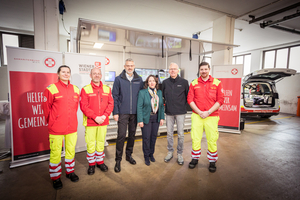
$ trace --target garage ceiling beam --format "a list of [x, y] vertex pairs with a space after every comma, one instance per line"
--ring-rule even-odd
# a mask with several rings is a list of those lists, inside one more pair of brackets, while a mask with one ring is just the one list
[[300, 12], [294, 14], [287, 16], [286, 16], [279, 20], [273, 21], [271, 21], [260, 23], [260, 27], [263, 28], [274, 25], [277, 25], [284, 22], [291, 20], [295, 18], [300, 17]]
[[274, 16], [287, 11], [298, 7], [300, 6], [300, 2], [297, 3], [292, 5], [279, 10], [273, 12], [262, 16], [257, 18], [254, 17], [256, 16], [249, 15], [250, 19], [251, 17], [252, 19], [253, 20], [249, 21], [249, 24], [259, 21], [260, 21], [267, 18]]
[[300, 31], [294, 30], [296, 29], [291, 29], [280, 26], [274, 25], [269, 27], [277, 29], [284, 31], [291, 32], [289, 33], [299, 34], [300, 36]]

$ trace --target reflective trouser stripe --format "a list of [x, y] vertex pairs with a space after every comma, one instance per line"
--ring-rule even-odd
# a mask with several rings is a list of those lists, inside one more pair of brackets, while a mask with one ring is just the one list
[[56, 180], [56, 179], [60, 178], [62, 169], [61, 166], [61, 162], [60, 162], [57, 164], [49, 163], [49, 171], [50, 177], [52, 180]]
[[[70, 161], [74, 160], [75, 154], [75, 148], [77, 140], [77, 132], [66, 135], [55, 135], [49, 134], [50, 150], [50, 161], [49, 168], [50, 176], [52, 180], [55, 180], [59, 178], [61, 173], [61, 168], [59, 175], [56, 173], [51, 175], [50, 169], [54, 171], [59, 164], [60, 167], [61, 163], [61, 152], [62, 148], [63, 140], [65, 140], [65, 164], [69, 159]], [[73, 169], [66, 169], [66, 174], [70, 173], [74, 171], [74, 167], [75, 163], [71, 164]]]
[[192, 159], [197, 159], [198, 160], [200, 158], [201, 154], [201, 149], [199, 150], [192, 150], [191, 155]]
[[87, 159], [89, 163], [90, 167], [91, 166], [95, 165], [96, 160], [95, 157], [95, 152], [91, 154], [87, 152]]
[[[103, 126], [87, 126], [85, 132], [85, 140], [87, 144], [87, 158], [90, 166], [91, 165], [95, 165], [95, 162], [97, 162], [97, 164], [101, 164], [103, 163], [103, 159], [105, 155], [104, 152], [103, 154], [104, 148], [105, 138], [107, 130], [107, 125]], [[96, 154], [94, 158], [96, 160], [93, 162], [89, 162], [93, 160], [93, 158], [88, 156], [94, 154], [96, 151]], [[96, 146], [95, 144], [96, 142]]]
[[65, 159], [65, 162], [66, 174], [70, 174], [70, 173], [74, 172], [75, 160], [73, 159]]
[[218, 158], [218, 156], [217, 151], [212, 153], [209, 151], [207, 151], [207, 157], [209, 160], [209, 162], [216, 162]]
[[[213, 116], [202, 119], [198, 114], [192, 113], [191, 119], [192, 119], [191, 133], [192, 143], [192, 149], [196, 151], [200, 149], [201, 149], [201, 142], [203, 134], [204, 129], [205, 130], [207, 142], [208, 144], [208, 150], [209, 152], [213, 152], [212, 154], [216, 153], [217, 151], [217, 141], [219, 137], [218, 127], [219, 117], [220, 116]], [[219, 157], [213, 157], [215, 156], [209, 155], [212, 156], [215, 161]]]
[[105, 153], [103, 152], [96, 152], [96, 163], [99, 165], [104, 163], [104, 161]]

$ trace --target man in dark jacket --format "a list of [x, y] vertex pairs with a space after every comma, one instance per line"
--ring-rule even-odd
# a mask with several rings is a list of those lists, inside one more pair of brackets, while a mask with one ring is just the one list
[[187, 97], [189, 89], [188, 81], [182, 78], [178, 75], [179, 69], [178, 65], [175, 63], [170, 63], [169, 70], [170, 76], [168, 79], [164, 80], [162, 84], [162, 88], [163, 96], [165, 100], [165, 104], [166, 121], [167, 129], [168, 153], [164, 160], [165, 162], [169, 162], [173, 157], [174, 148], [173, 147], [173, 139], [174, 125], [176, 120], [177, 128], [178, 139], [177, 152], [177, 160], [178, 164], [183, 165], [184, 161], [182, 155], [183, 151], [184, 135], [184, 127], [185, 115], [187, 112], [186, 108], [187, 102]]
[[114, 168], [115, 172], [120, 172], [121, 168], [120, 163], [122, 159], [124, 143], [125, 142], [127, 127], [128, 125], [128, 138], [126, 148], [126, 160], [133, 165], [137, 162], [131, 157], [133, 150], [134, 142], [137, 124], [137, 101], [139, 92], [143, 87], [143, 81], [141, 77], [134, 71], [135, 66], [134, 61], [129, 57], [125, 62], [124, 68], [125, 68], [121, 74], [115, 78], [112, 93], [114, 101], [114, 107], [113, 114], [114, 120], [118, 122], [118, 132], [116, 148], [116, 164]]

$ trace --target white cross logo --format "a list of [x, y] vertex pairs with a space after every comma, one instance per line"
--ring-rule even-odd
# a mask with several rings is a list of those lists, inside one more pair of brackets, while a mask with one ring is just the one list
[[45, 62], [44, 62], [47, 67], [51, 68], [55, 66], [55, 60], [51, 58], [49, 58], [45, 59]]
[[239, 72], [238, 71], [236, 68], [233, 68], [231, 71], [232, 74], [235, 75]]

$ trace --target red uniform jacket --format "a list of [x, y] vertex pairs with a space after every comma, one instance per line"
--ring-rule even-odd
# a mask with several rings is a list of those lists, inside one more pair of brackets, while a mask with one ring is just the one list
[[[192, 81], [190, 85], [189, 92], [187, 97], [188, 105], [192, 102], [194, 102], [198, 108], [202, 111], [208, 111], [217, 101], [221, 106], [224, 102], [224, 96], [222, 90], [222, 85], [221, 81], [209, 75], [209, 79], [205, 82], [203, 81], [201, 77]], [[210, 116], [218, 116], [219, 114], [217, 109], [216, 111], [210, 114]]]
[[62, 81], [58, 81], [57, 83], [49, 85], [44, 92], [43, 95], [45, 99], [43, 103], [43, 108], [48, 124], [49, 134], [58, 135], [66, 135], [72, 133], [77, 132], [78, 121], [77, 118], [77, 114], [79, 99], [79, 88], [76, 86], [69, 83], [68, 85], [64, 84]]
[[[108, 125], [109, 123], [109, 116], [113, 110], [114, 106], [114, 101], [112, 97], [111, 90], [108, 86], [105, 85], [100, 82], [100, 86], [96, 86], [92, 81], [91, 84], [87, 85], [82, 88], [81, 93], [80, 107], [84, 115], [83, 118], [83, 125], [86, 126], [101, 126]], [[105, 121], [101, 124], [97, 124], [94, 119], [98, 116], [103, 116], [101, 115], [105, 115], [106, 117]]]

